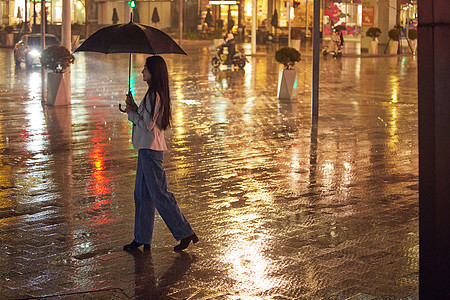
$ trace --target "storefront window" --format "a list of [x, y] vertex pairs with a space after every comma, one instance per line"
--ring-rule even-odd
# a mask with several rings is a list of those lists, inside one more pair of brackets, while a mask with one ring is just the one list
[[75, 1], [74, 4], [73, 14], [74, 13], [73, 19], [73, 23], [76, 23], [81, 24], [85, 22], [85, 10], [84, 1]]
[[418, 18], [417, 9], [417, 1], [403, 1], [401, 2], [405, 2], [401, 4], [400, 13], [400, 24], [403, 28], [412, 29], [417, 29]]
[[362, 12], [362, 8], [361, 4], [356, 1], [344, 1], [340, 0], [334, 1], [327, 0], [326, 2], [324, 14], [324, 34], [329, 36], [332, 32], [332, 28], [339, 25], [343, 25], [347, 29], [342, 31], [344, 35], [359, 37], [361, 33]]
[[[266, 26], [267, 18], [267, 1], [257, 1], [257, 27], [264, 27]], [[244, 12], [243, 25], [249, 30], [251, 29], [253, 12], [252, 1], [253, 0], [247, 0], [244, 2], [243, 0], [242, 2], [244, 6]]]

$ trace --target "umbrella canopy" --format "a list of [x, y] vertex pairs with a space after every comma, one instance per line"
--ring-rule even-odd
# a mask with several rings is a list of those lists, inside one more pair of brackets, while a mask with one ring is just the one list
[[339, 31], [346, 30], [346, 26], [344, 25], [338, 25], [334, 27], [334, 30]]
[[117, 24], [119, 20], [118, 14], [116, 8], [113, 8], [113, 13], [112, 20], [113, 24]]
[[137, 23], [129, 22], [130, 23], [109, 26], [99, 30], [93, 34], [73, 52], [85, 51], [98, 52], [107, 54], [112, 53], [135, 53], [158, 54], [171, 53], [188, 55], [184, 51], [170, 36], [158, 29]]
[[[183, 49], [169, 36], [158, 29], [133, 22], [129, 23], [109, 26], [98, 30], [82, 43], [74, 52], [86, 51], [93, 52], [98, 52], [107, 54], [112, 53], [129, 53], [128, 91], [130, 94], [131, 68], [131, 53], [158, 54], [166, 54], [170, 53], [187, 55]], [[120, 103], [119, 108], [122, 112], [126, 112], [121, 109]]]
[[276, 8], [274, 11], [273, 17], [272, 15], [271, 25], [276, 28], [278, 28], [278, 14]]
[[156, 23], [160, 22], [160, 18], [156, 7], [155, 7], [153, 12], [151, 20], [152, 20], [152, 22], [156, 24]]

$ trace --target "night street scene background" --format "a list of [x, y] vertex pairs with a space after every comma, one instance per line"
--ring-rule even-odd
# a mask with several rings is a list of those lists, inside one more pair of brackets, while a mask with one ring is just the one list
[[[320, 98], [319, 119], [311, 118], [311, 48], [305, 48], [298, 69], [297, 97], [290, 100], [277, 99], [278, 64], [274, 58], [274, 50], [264, 48], [251, 57], [244, 69], [212, 68], [210, 64], [212, 53], [209, 43], [188, 43], [183, 47], [189, 56], [163, 55], [168, 64], [171, 87], [173, 127], [165, 133], [168, 145], [164, 160], [169, 187], [201, 241], [180, 254], [173, 251], [176, 242], [160, 217], [156, 218], [151, 252], [124, 253], [122, 246], [132, 240], [134, 213], [133, 189], [137, 155], [131, 144], [131, 124], [118, 109], [118, 103], [123, 103], [128, 86], [128, 56], [124, 54], [79, 53], [71, 70], [72, 93], [71, 106], [51, 107], [41, 103], [41, 68], [15, 67], [12, 49], [0, 48], [0, 267], [0, 299], [18, 299], [48, 296], [54, 299], [418, 299], [419, 273], [417, 58], [409, 54], [372, 56], [347, 53], [340, 59], [320, 59]], [[133, 55], [132, 88], [136, 99], [142, 99], [147, 88], [140, 75], [146, 55]]]

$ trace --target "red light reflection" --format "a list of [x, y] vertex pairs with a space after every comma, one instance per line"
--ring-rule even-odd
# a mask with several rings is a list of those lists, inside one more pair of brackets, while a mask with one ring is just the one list
[[89, 214], [96, 216], [94, 223], [96, 225], [100, 225], [109, 223], [113, 220], [110, 217], [109, 205], [111, 202], [111, 197], [109, 195], [113, 190], [111, 186], [111, 180], [107, 174], [105, 163], [106, 152], [108, 151], [109, 143], [107, 143], [106, 132], [107, 132], [100, 124], [96, 124], [98, 130], [93, 131], [93, 136], [91, 140], [93, 147], [89, 155], [90, 161], [93, 166], [93, 170], [89, 184], [89, 189], [94, 196], [98, 200], [92, 203], [89, 208]]

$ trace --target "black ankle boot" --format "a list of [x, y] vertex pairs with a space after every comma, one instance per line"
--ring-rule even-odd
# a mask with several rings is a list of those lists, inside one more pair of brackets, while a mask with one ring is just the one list
[[147, 244], [139, 243], [134, 240], [133, 239], [132, 243], [128, 244], [123, 246], [123, 250], [126, 251], [131, 251], [138, 248], [139, 247], [143, 245], [144, 245], [143, 249], [146, 250], [150, 250], [150, 244]]
[[189, 245], [192, 240], [193, 243], [197, 243], [199, 240], [195, 233], [194, 234], [188, 237], [181, 240], [179, 245], [178, 245], [174, 247], [174, 251], [180, 251], [186, 249]]

